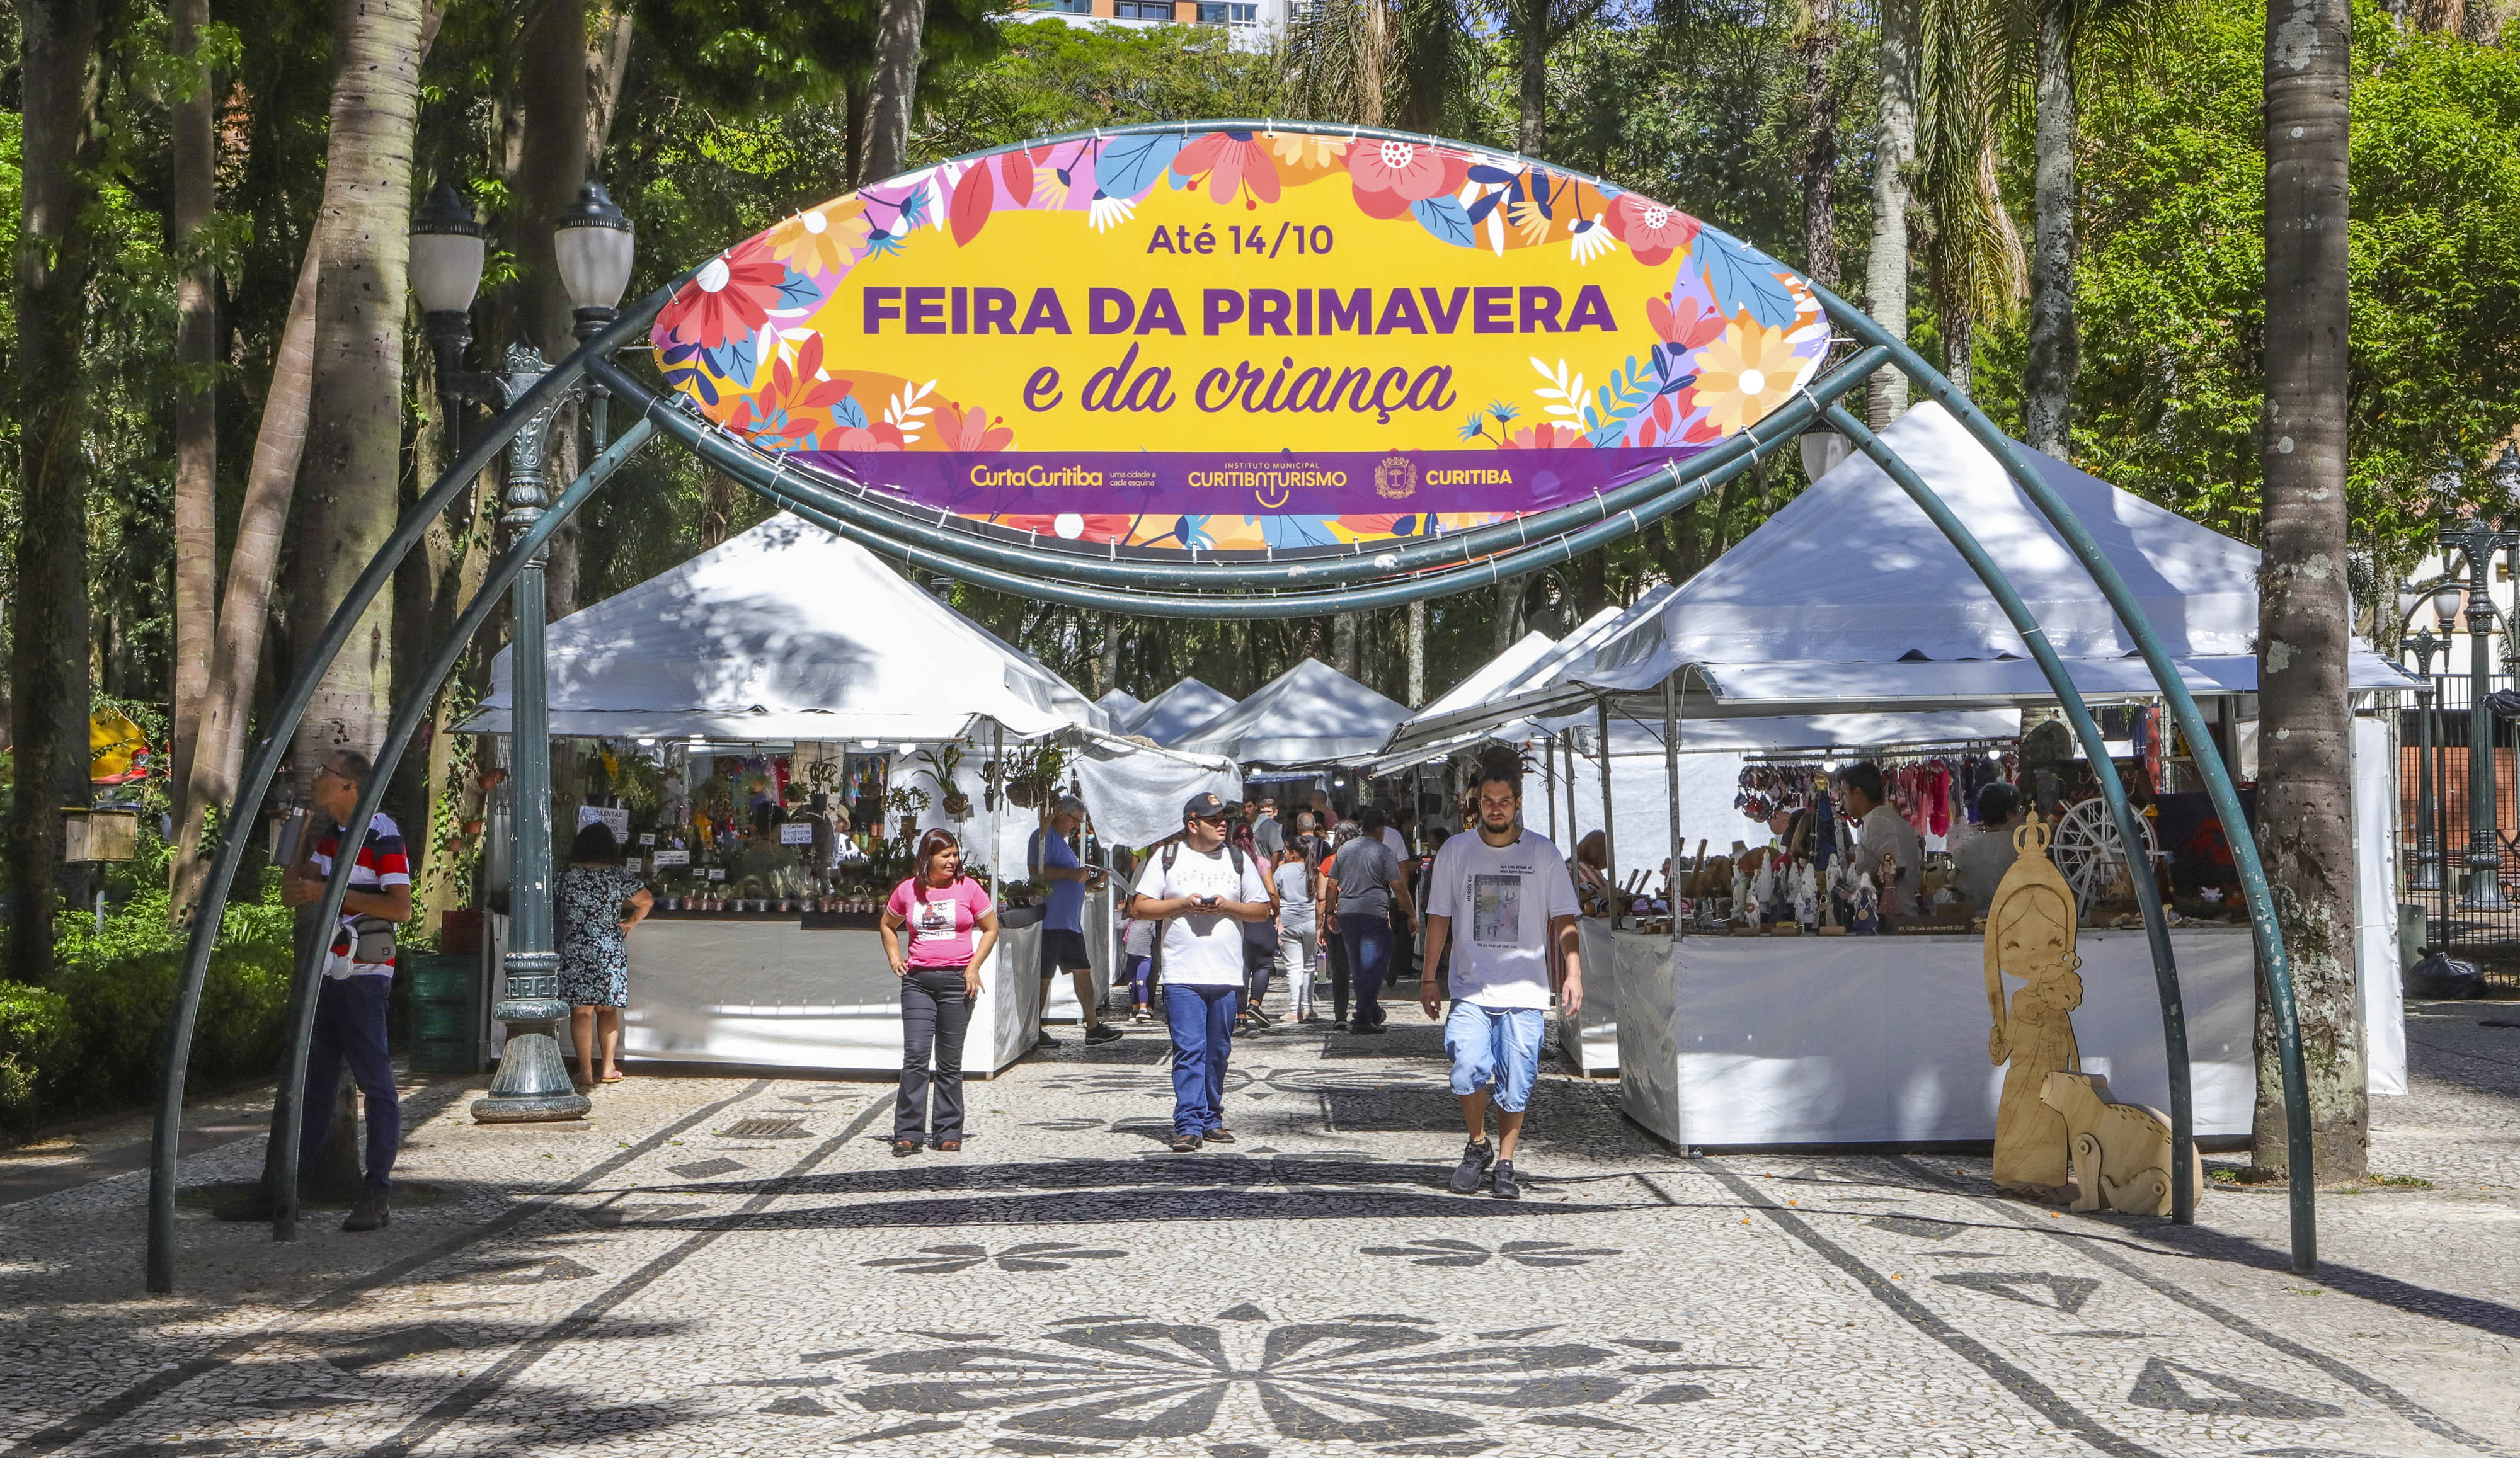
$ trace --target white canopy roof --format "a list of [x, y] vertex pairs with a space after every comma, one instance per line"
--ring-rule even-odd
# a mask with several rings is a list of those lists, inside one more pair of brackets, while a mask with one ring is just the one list
[[1109, 717], [1110, 724], [1115, 727], [1125, 724], [1129, 719], [1145, 709], [1146, 703], [1123, 689], [1113, 688], [1095, 701]]
[[[1995, 707], [2052, 698], [2045, 678], [1992, 596], [1920, 508], [1867, 457], [1851, 456], [1679, 591], [1632, 607], [1594, 651], [1528, 673], [1479, 709], [1420, 717], [1391, 749], [1568, 708], [1598, 693], [1648, 693], [1679, 671], [1688, 717], [1823, 713], [1878, 707]], [[2099, 590], [2005, 470], [1937, 404], [1914, 407], [1881, 435], [1944, 499], [2006, 573], [2088, 698], [2147, 697], [2158, 689]], [[2131, 589], [2195, 693], [2226, 693], [2255, 689], [2259, 552], [2034, 451], [2030, 460], [2074, 510]], [[2356, 689], [2417, 687], [2410, 676], [2358, 648], [2349, 669]]]
[[[552, 730], [558, 734], [768, 739], [930, 741], [964, 736], [982, 718], [1027, 738], [1067, 727], [1107, 728], [1108, 715], [1032, 657], [1011, 646], [909, 581], [866, 550], [783, 513], [646, 582], [561, 620], [548, 629], [548, 688]], [[512, 649], [502, 649], [492, 663], [491, 693], [463, 729], [481, 733], [510, 729]]]
[[1237, 705], [1235, 700], [1192, 677], [1186, 677], [1151, 700], [1136, 715], [1118, 726], [1120, 732], [1147, 737], [1167, 746], [1179, 743], [1184, 737]]
[[1178, 742], [1178, 748], [1225, 755], [1243, 765], [1320, 764], [1378, 750], [1409, 712], [1404, 706], [1315, 658], [1305, 658], [1241, 703]]
[[1483, 665], [1460, 683], [1425, 705], [1414, 717], [1437, 715], [1479, 704], [1521, 680], [1533, 666], [1551, 654], [1558, 642], [1534, 630]]

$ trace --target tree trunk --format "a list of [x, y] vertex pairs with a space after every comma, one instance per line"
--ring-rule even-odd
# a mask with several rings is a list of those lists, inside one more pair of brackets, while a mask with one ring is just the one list
[[95, 0], [29, 0], [19, 8], [22, 31], [21, 229], [13, 260], [20, 522], [15, 553], [16, 595], [10, 668], [15, 784], [8, 829], [9, 875], [17, 897], [9, 937], [10, 977], [38, 985], [50, 978], [62, 861], [61, 807], [89, 803], [88, 713], [90, 696], [86, 576], [87, 392], [82, 356], [84, 296], [91, 265], [94, 141], [89, 85], [98, 23]]
[[1101, 646], [1097, 661], [1098, 696], [1118, 688], [1121, 631], [1119, 615], [1107, 611], [1102, 615]]
[[1540, 157], [1545, 141], [1551, 0], [1522, 0], [1511, 8], [1517, 52], [1518, 105], [1516, 127], [1516, 150], [1525, 156]]
[[1332, 664], [1339, 672], [1352, 678], [1356, 677], [1358, 668], [1358, 623], [1356, 613], [1343, 613], [1335, 616], [1332, 625]]
[[1834, 172], [1838, 162], [1837, 105], [1830, 79], [1842, 42], [1837, 27], [1837, 0], [1810, 0], [1807, 17], [1809, 29], [1802, 46], [1807, 138], [1802, 160], [1805, 240], [1808, 277], [1824, 287], [1836, 290], [1841, 281], [1835, 231]]
[[[215, 382], [216, 326], [213, 271], [198, 251], [214, 209], [216, 157], [208, 69], [195, 64], [177, 81], [188, 89], [170, 100], [171, 179], [169, 223], [174, 252], [184, 265], [178, 280], [174, 425], [176, 456], [173, 494], [173, 711], [169, 783], [176, 789], [177, 816], [185, 815], [184, 789], [190, 782], [215, 635], [217, 515]], [[207, 0], [171, 0], [172, 53], [179, 58], [196, 56], [209, 14]]]
[[1407, 705], [1412, 708], [1421, 707], [1426, 702], [1425, 662], [1425, 642], [1427, 627], [1427, 607], [1423, 598], [1411, 602], [1408, 610], [1407, 629]]
[[[1878, 127], [1872, 198], [1872, 233], [1867, 264], [1867, 305], [1873, 320], [1898, 339], [1907, 338], [1910, 255], [1909, 224], [1913, 167], [1916, 153], [1918, 35], [1917, 0], [1881, 0], [1878, 53]], [[1907, 380], [1894, 370], [1885, 369], [1871, 377], [1868, 401], [1868, 423], [1876, 430], [1884, 428], [1907, 409]]]
[[[316, 233], [323, 258], [315, 311], [315, 362], [304, 459], [308, 514], [297, 540], [292, 609], [292, 637], [301, 665], [313, 657], [315, 641], [345, 592], [390, 534], [396, 513], [401, 440], [402, 329], [406, 305], [411, 172], [423, 20], [421, 0], [342, 0], [336, 10], [337, 77], [333, 91], [324, 199]], [[294, 775], [301, 789], [326, 755], [341, 746], [372, 753], [389, 711], [391, 598], [381, 594], [331, 664], [295, 739]]]
[[[179, 827], [172, 903], [179, 920], [199, 900], [207, 871], [202, 845], [206, 815], [235, 794], [246, 746], [246, 730], [259, 676], [270, 601], [308, 422], [313, 363], [315, 307], [321, 271], [320, 241], [310, 240], [277, 346], [231, 552], [209, 676], [202, 701], [199, 741]], [[230, 827], [232, 833], [250, 833], [249, 824]]]
[[1502, 654], [1524, 635], [1524, 600], [1530, 578], [1526, 575], [1506, 580], [1498, 586], [1496, 610], [1493, 622], [1492, 654]]
[[1952, 288], [1937, 288], [1938, 326], [1942, 337], [1946, 376], [1962, 396], [1971, 396], [1974, 321], [1963, 303], [1952, 297], [1958, 290]]
[[922, 46], [923, 0], [881, 0], [867, 127], [856, 182], [862, 187], [894, 176], [904, 168], [913, 117], [917, 78]]
[[[2366, 1171], [2367, 1103], [2353, 953], [2354, 847], [2350, 832], [2350, 716], [2346, 676], [2351, 628], [2347, 509], [2349, 9], [2344, 0], [2274, 0], [2268, 13], [2265, 53], [2267, 324], [2260, 650], [2260, 767], [2257, 831], [2293, 979], [2314, 1135], [2314, 1177], [2321, 1183], [2360, 1178]], [[2261, 1172], [2287, 1173], [2287, 1152], [2272, 1013], [2262, 1005], [2256, 1034], [2259, 1084], [2252, 1159]]]
[[[575, 348], [571, 303], [558, 272], [553, 222], [576, 197], [586, 181], [591, 151], [589, 69], [593, 57], [587, 44], [585, 0], [542, 0], [524, 33], [518, 80], [521, 128], [511, 185], [518, 202], [508, 213], [503, 231], [519, 263], [518, 326], [548, 361], [559, 362]], [[546, 548], [546, 620], [555, 622], [576, 609], [581, 539], [575, 521], [557, 531]], [[551, 426], [550, 488], [555, 493], [574, 477], [578, 464], [575, 409], [566, 407]]]
[[2079, 366], [2079, 341], [2075, 311], [2075, 274], [2079, 201], [2076, 183], [2078, 121], [2068, 6], [2051, 2], [2037, 17], [2036, 156], [2034, 179], [2034, 238], [2030, 268], [2030, 317], [2024, 385], [2024, 443], [2060, 460], [2067, 456], [2072, 392]]
[[1577, 622], [1588, 621], [1609, 602], [1607, 575], [1607, 549], [1603, 548], [1585, 554], [1580, 560], [1577, 605]]

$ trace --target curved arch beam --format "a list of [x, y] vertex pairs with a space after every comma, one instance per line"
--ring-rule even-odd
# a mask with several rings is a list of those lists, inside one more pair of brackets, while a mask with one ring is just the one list
[[2130, 873], [2152, 955], [2163, 1021], [2171, 1107], [2173, 1221], [2193, 1224], [2196, 1193], [2191, 1166], [2193, 1143], [2192, 1075], [2181, 989], [2159, 892], [2148, 863], [2138, 871], [2133, 865], [2144, 839], [2102, 734], [2072, 679], [2032, 613], [2004, 573], [1966, 525], [1910, 465], [1841, 405], [1831, 405], [1826, 420], [1886, 472], [1945, 534], [1998, 602], [2053, 688], [2095, 774], [2130, 858]]
[[[1309, 552], [1282, 560], [1215, 559], [1175, 562], [1095, 556], [1063, 547], [1021, 545], [951, 526], [952, 516], [923, 521], [933, 510], [869, 499], [870, 486], [824, 472], [792, 472], [782, 461], [675, 407], [675, 399], [607, 360], [593, 368], [607, 388], [647, 415], [665, 410], [689, 424], [665, 426], [679, 435], [706, 432], [749, 458], [772, 484], [803, 492], [832, 514], [880, 535], [932, 527], [936, 549], [963, 559], [1034, 577], [1042, 574], [1125, 591], [1190, 590], [1203, 595], [1225, 588], [1275, 588], [1314, 591], [1436, 567], [1475, 565], [1490, 553], [1515, 550], [1652, 503], [1679, 481], [1692, 476], [1718, 480], [1776, 447], [1790, 422], [1780, 411], [1693, 457], [1586, 501], [1437, 538], [1360, 544], [1345, 553]], [[1888, 363], [1888, 351], [1874, 346], [1859, 349], [1801, 392], [1822, 403], [1837, 399]]]
[[[553, 536], [655, 433], [652, 423], [642, 419], [615, 439], [491, 565], [482, 582], [393, 716], [337, 853], [313, 925], [320, 930], [336, 926], [355, 863], [397, 767], [446, 679], [480, 627], [504, 598], [511, 585]], [[293, 1020], [276, 1101], [274, 1131], [279, 1143], [273, 1229], [276, 1242], [295, 1239], [302, 1106], [316, 999], [311, 995], [292, 1001]], [[297, 971], [298, 981], [311, 992], [319, 987], [321, 960], [330, 937], [312, 941]]]
[[[1077, 606], [1192, 619], [1296, 617], [1393, 606], [1479, 588], [1563, 561], [1623, 537], [1686, 507], [1816, 420], [1822, 404], [1811, 392], [1798, 393], [1760, 423], [1775, 426], [1755, 447], [1729, 457], [1709, 473], [1684, 482], [1671, 466], [1637, 484], [1659, 494], [1590, 526], [1476, 562], [1347, 590], [1267, 594], [1159, 594], [1043, 578], [962, 554], [969, 539], [899, 511], [867, 506], [778, 467], [717, 428], [666, 404], [612, 363], [598, 361], [592, 373], [608, 390], [652, 403], [645, 415], [669, 435], [756, 493], [842, 537], [925, 569], [945, 573], [995, 591]], [[1833, 380], [1840, 394], [1862, 381], [1851, 376]], [[1025, 559], [1038, 572], [1044, 558], [1036, 552]], [[1388, 561], [1375, 569], [1386, 576], [1396, 569]]]
[[221, 931], [227, 894], [250, 838], [247, 813], [262, 801], [324, 673], [364, 613], [425, 532], [482, 472], [528, 420], [571, 388], [590, 363], [642, 333], [685, 280], [679, 277], [630, 309], [547, 374], [490, 423], [405, 515], [345, 595], [281, 700], [252, 754], [233, 799], [223, 810], [213, 865], [179, 966], [175, 1005], [168, 1029], [152, 1137], [146, 1282], [152, 1293], [173, 1290], [174, 1201], [185, 1083], [206, 968]]
[[[2020, 446], [1998, 428], [1963, 395], [1911, 348], [1836, 294], [1813, 286], [1832, 321], [1864, 342], [1889, 347], [1895, 365], [1952, 414], [2006, 469], [2011, 478], [2051, 524], [2102, 593], [2135, 642], [2191, 746], [2215, 742], [2197, 705], [2131, 590], [2071, 508], [2041, 476]], [[2234, 865], [2248, 906], [2259, 962], [2275, 1027], [2286, 1122], [2290, 1247], [2295, 1271], [2310, 1274], [2317, 1264], [2314, 1152], [2296, 1003], [2285, 951], [2263, 864], [2229, 774], [2218, 755], [2203, 754], [2195, 760], [2233, 854]]]

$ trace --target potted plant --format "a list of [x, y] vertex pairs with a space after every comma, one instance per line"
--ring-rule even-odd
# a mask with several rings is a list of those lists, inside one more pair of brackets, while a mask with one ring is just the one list
[[927, 773], [942, 794], [942, 808], [947, 815], [958, 819], [968, 818], [970, 814], [970, 798], [957, 787], [955, 773], [966, 754], [964, 746], [948, 742], [933, 749], [920, 751], [918, 757], [926, 767]]

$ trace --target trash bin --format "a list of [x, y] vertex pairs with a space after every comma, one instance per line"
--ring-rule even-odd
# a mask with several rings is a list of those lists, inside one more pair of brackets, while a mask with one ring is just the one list
[[475, 953], [411, 953], [402, 958], [408, 969], [410, 993], [411, 1067], [416, 1072], [469, 1075], [480, 1072], [479, 1030], [482, 1013], [480, 999], [480, 957]]

